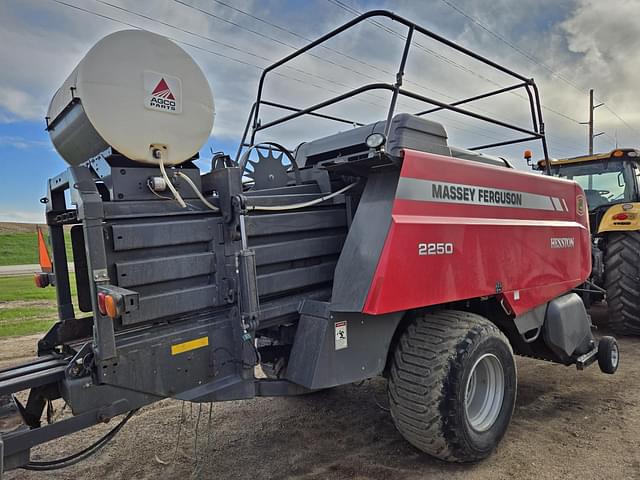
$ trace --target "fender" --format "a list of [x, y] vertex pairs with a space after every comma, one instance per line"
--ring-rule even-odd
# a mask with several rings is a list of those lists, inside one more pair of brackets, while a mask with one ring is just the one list
[[406, 149], [391, 214], [391, 222], [362, 313], [376, 315], [488, 296], [499, 296], [510, 312], [518, 316], [569, 291], [586, 280], [591, 272], [591, 253], [588, 215], [584, 205], [584, 193], [578, 184], [572, 181]]
[[[640, 203], [636, 202], [628, 202], [630, 203], [617, 204], [610, 207], [602, 217], [597, 230], [597, 234], [608, 232], [613, 232], [636, 231], [640, 230]], [[623, 205], [627, 206], [631, 204], [631, 208], [623, 209]]]

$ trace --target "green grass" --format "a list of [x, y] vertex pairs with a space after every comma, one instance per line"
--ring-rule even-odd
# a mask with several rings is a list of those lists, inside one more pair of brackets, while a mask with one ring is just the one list
[[[33, 233], [22, 233], [0, 234], [0, 266], [30, 264], [38, 264], [38, 252], [37, 235], [34, 231]], [[70, 232], [65, 230], [65, 243], [68, 260], [72, 262], [72, 254]], [[45, 233], [45, 240], [49, 236]], [[51, 248], [49, 251], [52, 254]]]
[[19, 335], [26, 335], [45, 332], [55, 323], [57, 311], [55, 305], [48, 307], [22, 307], [0, 310], [0, 337], [14, 336]]
[[[30, 275], [28, 276], [20, 276], [0, 277], [0, 302], [39, 300], [49, 300], [55, 303], [56, 295], [55, 288], [51, 287], [43, 288], [36, 288], [33, 277]], [[75, 278], [72, 281], [72, 288], [75, 288]]]
[[[32, 276], [15, 276], [13, 277], [0, 277], [0, 337], [34, 334], [46, 332], [57, 319], [56, 292], [54, 286], [41, 289], [35, 286]], [[75, 276], [71, 273], [70, 278], [72, 294], [75, 298], [76, 289], [75, 284]]]

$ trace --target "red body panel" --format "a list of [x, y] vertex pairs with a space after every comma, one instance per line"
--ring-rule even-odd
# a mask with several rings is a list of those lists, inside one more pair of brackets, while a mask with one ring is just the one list
[[[392, 212], [392, 221], [363, 311], [368, 314], [380, 314], [499, 294], [509, 310], [518, 315], [565, 293], [586, 280], [591, 270], [590, 235], [583, 191], [575, 182], [427, 153], [405, 150], [401, 175]], [[453, 253], [425, 254], [427, 250], [436, 250], [431, 245], [448, 244], [444, 249]], [[423, 255], [419, 254], [419, 244], [426, 244], [422, 248]]]

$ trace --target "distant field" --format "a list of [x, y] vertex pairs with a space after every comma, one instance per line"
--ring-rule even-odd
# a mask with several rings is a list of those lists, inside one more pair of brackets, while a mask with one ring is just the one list
[[[0, 266], [12, 265], [33, 264], [38, 263], [37, 233], [35, 229], [36, 225], [30, 224], [20, 224], [0, 223]], [[65, 231], [66, 245], [68, 260], [72, 261], [71, 250], [70, 231]], [[47, 229], [43, 229], [46, 238], [48, 239]]]
[[[49, 287], [42, 289], [35, 287], [32, 276], [16, 276], [14, 277], [0, 277], [0, 337], [34, 334], [47, 331], [57, 318], [57, 311], [55, 299], [55, 288]], [[75, 296], [75, 278], [72, 273], [70, 280], [72, 292]]]
[[[0, 234], [26, 233], [35, 233], [38, 224], [29, 223], [9, 222], [0, 222]], [[44, 230], [46, 230], [46, 225], [39, 225]]]

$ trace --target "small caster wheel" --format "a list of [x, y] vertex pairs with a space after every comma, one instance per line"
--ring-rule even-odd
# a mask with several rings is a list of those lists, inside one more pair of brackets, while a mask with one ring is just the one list
[[619, 362], [619, 350], [617, 342], [615, 338], [610, 336], [604, 336], [599, 340], [598, 347], [598, 363], [600, 368], [603, 373], [614, 374], [618, 368]]

